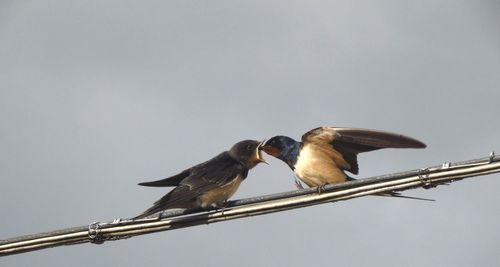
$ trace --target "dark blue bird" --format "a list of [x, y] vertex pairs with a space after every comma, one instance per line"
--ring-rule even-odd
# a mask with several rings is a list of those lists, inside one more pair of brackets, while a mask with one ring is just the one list
[[425, 144], [415, 139], [398, 134], [375, 130], [351, 128], [318, 127], [304, 134], [300, 142], [286, 136], [275, 136], [268, 140], [262, 147], [265, 152], [285, 162], [294, 172], [298, 178], [310, 187], [319, 187], [329, 184], [341, 183], [351, 179], [345, 172], [345, 170], [354, 174], [358, 174], [359, 170], [357, 159], [358, 153], [370, 151], [385, 148], [426, 148]]

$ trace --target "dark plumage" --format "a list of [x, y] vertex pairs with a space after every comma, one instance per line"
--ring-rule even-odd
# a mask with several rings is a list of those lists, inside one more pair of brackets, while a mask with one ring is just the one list
[[221, 207], [236, 191], [241, 183], [247, 176], [249, 170], [261, 162], [265, 162], [260, 153], [260, 142], [252, 140], [247, 140], [236, 143], [229, 151], [223, 152], [215, 157], [207, 161], [187, 169], [176, 175], [161, 180], [149, 182], [139, 183], [139, 185], [157, 187], [177, 186], [159, 200], [155, 202], [153, 206], [133, 219], [143, 218], [166, 209], [179, 208], [189, 209], [201, 207], [205, 209], [212, 206]]

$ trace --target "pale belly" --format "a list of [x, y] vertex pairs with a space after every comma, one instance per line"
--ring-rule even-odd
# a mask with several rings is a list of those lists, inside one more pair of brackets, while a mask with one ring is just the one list
[[308, 145], [303, 147], [295, 165], [294, 166], [294, 173], [305, 183], [311, 187], [320, 186], [326, 184], [340, 183], [346, 181], [346, 175], [338, 166], [331, 156], [317, 149], [311, 149], [311, 145]]
[[234, 195], [243, 180], [242, 176], [239, 176], [231, 182], [225, 185], [215, 189], [213, 189], [200, 195], [196, 200], [199, 206], [205, 209], [210, 207], [214, 205], [220, 206], [227, 200]]

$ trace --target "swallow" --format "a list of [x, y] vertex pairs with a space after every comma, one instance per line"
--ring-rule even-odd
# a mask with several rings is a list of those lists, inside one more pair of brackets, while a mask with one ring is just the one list
[[249, 170], [258, 164], [265, 161], [262, 156], [260, 147], [264, 141], [244, 140], [233, 145], [230, 150], [223, 152], [211, 159], [207, 161], [187, 169], [173, 176], [156, 181], [139, 183], [140, 186], [163, 187], [175, 186], [175, 188], [153, 204], [153, 206], [134, 218], [133, 219], [144, 218], [163, 210], [178, 208], [187, 209], [200, 208], [207, 209], [211, 207], [223, 207], [226, 202], [237, 190], [243, 180], [247, 177]]
[[344, 182], [348, 180], [355, 180], [345, 173], [346, 171], [357, 175], [359, 171], [357, 156], [360, 153], [386, 148], [426, 148], [425, 144], [413, 138], [394, 133], [375, 130], [355, 128], [325, 127], [319, 127], [309, 131], [303, 135], [300, 142], [286, 136], [274, 136], [262, 145], [261, 147], [266, 153], [279, 159], [286, 163], [294, 172], [298, 178], [310, 187], [318, 187], [319, 193], [326, 184], [334, 184]]

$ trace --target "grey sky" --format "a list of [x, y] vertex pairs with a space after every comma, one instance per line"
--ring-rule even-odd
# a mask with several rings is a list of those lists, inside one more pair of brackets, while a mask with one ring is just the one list
[[[496, 1], [206, 1], [53, 1], [1, 1], [0, 6], [0, 203], [0, 239], [139, 214], [167, 191], [163, 189], [141, 188], [136, 183], [168, 176], [211, 157], [243, 139], [260, 139], [283, 133], [296, 138], [315, 126], [351, 126], [393, 131], [419, 138], [429, 146], [424, 150], [386, 150], [360, 155], [360, 178], [484, 156], [493, 150], [500, 152], [500, 124], [495, 112], [500, 98], [500, 4]], [[44, 250], [0, 259], [1, 266], [37, 266], [182, 265], [303, 266], [307, 264], [350, 266], [494, 266], [499, 263], [500, 217], [498, 210], [500, 178], [498, 174], [428, 190], [411, 190], [406, 194], [436, 199], [437, 203], [372, 197], [264, 216], [144, 236], [99, 246], [81, 245]], [[281, 162], [269, 157], [270, 166], [258, 166], [235, 194], [236, 198], [293, 190], [292, 172]]]

